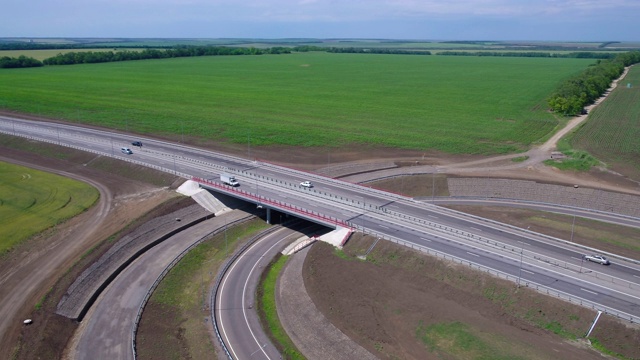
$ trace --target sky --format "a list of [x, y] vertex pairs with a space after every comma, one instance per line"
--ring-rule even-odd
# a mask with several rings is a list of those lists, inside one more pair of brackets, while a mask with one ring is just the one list
[[252, 38], [269, 39], [292, 38], [355, 38], [423, 40], [508, 40], [567, 41], [640, 41], [640, 0], [3, 0], [0, 9], [0, 37], [71, 37], [130, 38]]

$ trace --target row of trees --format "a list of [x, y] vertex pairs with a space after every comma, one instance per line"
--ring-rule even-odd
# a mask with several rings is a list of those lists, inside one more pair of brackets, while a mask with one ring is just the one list
[[573, 115], [581, 113], [586, 105], [591, 104], [605, 92], [609, 87], [612, 81], [620, 76], [626, 67], [640, 62], [640, 51], [621, 53], [612, 59], [603, 60], [599, 60], [595, 65], [591, 66], [580, 74], [570, 78], [562, 83], [548, 99], [548, 103], [552, 111], [565, 115]]
[[389, 54], [419, 55], [431, 55], [431, 52], [427, 51], [415, 50], [407, 50], [387, 48], [368, 48], [346, 47], [322, 47], [310, 45], [303, 45], [301, 46], [295, 46], [292, 50], [296, 52], [305, 52], [316, 51], [320, 52], [341, 53], [346, 53]]
[[387, 48], [362, 48], [348, 47], [340, 48], [332, 47], [330, 48], [324, 48], [323, 51], [334, 53], [356, 53], [379, 54], [390, 54], [413, 55], [431, 55], [431, 52], [427, 51], [413, 50], [407, 50]]
[[181, 46], [173, 48], [161, 50], [157, 49], [146, 49], [139, 51], [132, 51], [126, 50], [122, 51], [72, 52], [61, 54], [48, 58], [43, 61], [45, 65], [66, 65], [88, 63], [96, 63], [135, 60], [157, 59], [183, 57], [208, 56], [243, 55], [282, 54], [291, 52], [290, 48], [282, 47], [275, 47], [263, 49], [253, 48], [227, 47], [201, 46]]
[[582, 52], [560, 53], [538, 52], [510, 52], [488, 51], [480, 51], [476, 52], [464, 51], [444, 51], [437, 53], [437, 55], [454, 56], [482, 56], [505, 57], [531, 57], [554, 58], [580, 58], [603, 59], [609, 59], [615, 57], [615, 54], [604, 52]]
[[42, 62], [33, 58], [22, 55], [17, 58], [4, 56], [5, 57], [0, 57], [0, 68], [15, 68], [34, 67], [38, 67], [43, 66]]

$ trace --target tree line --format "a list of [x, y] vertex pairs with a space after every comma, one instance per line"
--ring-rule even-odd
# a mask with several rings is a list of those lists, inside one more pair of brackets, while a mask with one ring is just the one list
[[61, 53], [55, 56], [40, 61], [30, 57], [22, 56], [16, 58], [4, 57], [0, 58], [0, 68], [12, 68], [31, 67], [47, 65], [66, 65], [109, 62], [169, 58], [183, 57], [206, 56], [247, 55], [278, 54], [283, 54], [290, 53], [291, 49], [287, 47], [274, 47], [262, 49], [256, 48], [227, 47], [215, 46], [179, 46], [174, 48], [164, 49], [145, 49], [138, 51], [125, 50], [121, 51], [98, 51], [76, 52]]
[[581, 52], [561, 53], [539, 52], [532, 51], [526, 52], [522, 51], [514, 52], [486, 51], [479, 51], [475, 52], [467, 51], [444, 51], [437, 53], [437, 55], [450, 56], [482, 56], [505, 57], [521, 57], [564, 58], [574, 58], [597, 59], [610, 59], [615, 57], [615, 54], [606, 52]]
[[322, 50], [331, 53], [356, 53], [379, 54], [389, 54], [412, 55], [431, 55], [430, 51], [411, 50], [407, 50], [387, 48], [366, 48], [346, 47], [342, 48], [330, 47]]
[[88, 63], [96, 63], [122, 61], [171, 58], [184, 57], [209, 56], [248, 55], [279, 54], [290, 53], [291, 49], [284, 47], [276, 47], [261, 49], [253, 48], [206, 46], [180, 46], [174, 48], [159, 50], [161, 49], [146, 49], [139, 51], [122, 50], [124, 51], [71, 52], [54, 56], [43, 61], [44, 65], [66, 65]]
[[609, 87], [612, 81], [620, 76], [626, 67], [640, 62], [640, 51], [635, 51], [618, 54], [612, 59], [599, 60], [594, 64], [581, 73], [568, 79], [560, 84], [554, 92], [548, 99], [548, 103], [552, 111], [564, 115], [574, 115], [582, 113], [585, 106], [591, 104], [605, 92]]
[[415, 55], [431, 55], [431, 51], [411, 50], [407, 50], [387, 48], [370, 48], [348, 47], [322, 47], [310, 45], [302, 45], [291, 48], [295, 52], [306, 52], [315, 51], [319, 52], [340, 53], [350, 53], [373, 54], [392, 54]]
[[22, 55], [16, 58], [4, 56], [5, 57], [0, 57], [0, 68], [17, 68], [34, 67], [38, 67], [43, 66], [42, 62], [36, 59]]

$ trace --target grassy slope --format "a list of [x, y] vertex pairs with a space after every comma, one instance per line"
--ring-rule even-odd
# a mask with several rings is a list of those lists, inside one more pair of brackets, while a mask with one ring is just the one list
[[0, 217], [0, 253], [7, 251], [20, 242], [40, 232], [80, 213], [92, 206], [99, 197], [98, 190], [84, 183], [44, 172], [10, 164], [0, 162]]
[[436, 149], [453, 153], [500, 153], [520, 150], [544, 137], [556, 126], [557, 120], [545, 111], [544, 99], [560, 80], [583, 69], [593, 61], [576, 59], [490, 58], [309, 53], [287, 55], [186, 58], [24, 69], [6, 69], [0, 72], [0, 108], [4, 108], [148, 133], [166, 133], [198, 135], [208, 139], [246, 143], [248, 138], [256, 145], [282, 144], [297, 146], [336, 146], [355, 143], [364, 143], [414, 149]]

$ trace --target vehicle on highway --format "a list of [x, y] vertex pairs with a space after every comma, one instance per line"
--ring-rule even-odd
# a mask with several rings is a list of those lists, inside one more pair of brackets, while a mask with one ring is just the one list
[[135, 141], [131, 143], [133, 146], [142, 147], [142, 142], [140, 141]]
[[121, 152], [125, 154], [133, 154], [132, 150], [126, 147], [122, 147], [124, 148], [121, 148]]
[[230, 186], [238, 186], [240, 185], [233, 175], [222, 173], [220, 176], [221, 181], [226, 184]]
[[610, 262], [606, 257], [599, 255], [585, 255], [585, 259], [589, 261], [595, 262], [599, 263], [603, 265], [608, 265], [611, 263]]
[[307, 188], [312, 188], [313, 186], [313, 184], [309, 181], [304, 181], [300, 183], [300, 186]]

